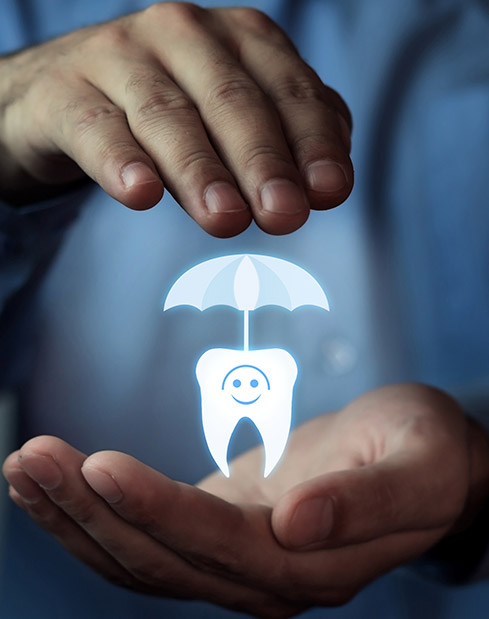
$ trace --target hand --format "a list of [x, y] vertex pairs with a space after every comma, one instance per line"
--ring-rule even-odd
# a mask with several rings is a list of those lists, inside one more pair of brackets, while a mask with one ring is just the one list
[[160, 200], [164, 185], [205, 230], [217, 236], [230, 236], [244, 230], [253, 218], [266, 232], [281, 234], [295, 230], [306, 221], [310, 207], [321, 210], [343, 202], [352, 189], [353, 173], [349, 154], [350, 113], [339, 95], [323, 84], [312, 70], [298, 55], [288, 38], [269, 18], [255, 9], [204, 9], [188, 3], [164, 2], [108, 23], [82, 29], [52, 41], [0, 59], [0, 156], [3, 191], [15, 196], [26, 186], [26, 177], [37, 180], [38, 186], [66, 183], [88, 175], [110, 195], [132, 209], [150, 208]]
[[412, 384], [378, 389], [356, 400], [339, 413], [318, 417], [293, 432], [283, 461], [270, 478], [262, 480], [261, 447], [253, 450], [235, 461], [229, 481], [216, 472], [197, 488], [174, 482], [128, 456], [113, 452], [103, 452], [86, 457], [58, 439], [43, 436], [32, 440], [6, 460], [4, 472], [11, 485], [11, 498], [42, 526], [52, 533], [72, 552], [110, 580], [151, 594], [200, 598], [265, 617], [286, 617], [313, 605], [333, 605], [346, 602], [372, 579], [427, 550], [465, 518], [465, 506], [478, 510], [475, 501], [487, 496], [489, 472], [487, 437], [466, 421], [455, 402], [438, 391]]

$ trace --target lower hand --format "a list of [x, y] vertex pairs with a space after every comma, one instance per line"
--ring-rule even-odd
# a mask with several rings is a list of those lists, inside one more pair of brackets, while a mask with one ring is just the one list
[[282, 462], [268, 479], [261, 478], [261, 448], [256, 448], [234, 461], [230, 480], [217, 473], [204, 480], [198, 488], [175, 482], [128, 456], [117, 452], [101, 452], [88, 457], [56, 438], [41, 437], [31, 440], [3, 464], [12, 499], [72, 552], [111, 581], [151, 594], [202, 599], [264, 617], [288, 617], [312, 605], [334, 605], [346, 602], [370, 581], [396, 566], [423, 553], [467, 518], [467, 506], [477, 512], [478, 502], [487, 496], [489, 473], [486, 436], [466, 419], [455, 402], [441, 392], [417, 385], [401, 385], [380, 389], [362, 396], [338, 413], [320, 416], [294, 431]]
[[148, 208], [159, 202], [165, 185], [185, 209], [208, 233], [228, 237], [245, 229], [253, 218], [265, 231], [279, 235], [293, 231], [306, 221], [310, 208], [324, 209], [342, 203], [352, 189], [353, 174], [349, 153], [350, 112], [338, 94], [326, 86], [297, 53], [290, 41], [275, 23], [257, 10], [244, 8], [204, 9], [189, 3], [163, 2], [113, 21], [83, 29], [35, 47], [0, 59], [0, 187], [14, 195], [27, 187], [25, 177], [14, 172], [22, 170], [40, 186], [67, 182], [88, 176], [118, 201], [134, 209]]

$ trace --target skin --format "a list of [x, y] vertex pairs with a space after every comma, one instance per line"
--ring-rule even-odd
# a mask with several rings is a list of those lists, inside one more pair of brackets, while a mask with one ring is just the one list
[[189, 3], [158, 3], [145, 10], [103, 24], [82, 29], [39, 46], [0, 59], [0, 195], [20, 205], [89, 178], [122, 204], [134, 209], [147, 209], [158, 203], [166, 187], [195, 221], [209, 233], [223, 238], [243, 232], [253, 219], [267, 233], [286, 234], [303, 225], [311, 208], [326, 209], [345, 201], [353, 186], [353, 168], [349, 157], [351, 118], [347, 106], [336, 92], [324, 85], [312, 69], [299, 56], [288, 38], [265, 14], [253, 9], [203, 9]]
[[444, 393], [421, 385], [409, 384], [381, 388], [360, 397], [339, 412], [320, 416], [293, 431], [284, 459], [270, 478], [262, 479], [262, 447], [257, 447], [232, 463], [230, 480], [215, 472], [196, 488], [170, 479], [125, 454], [107, 451], [87, 456], [55, 437], [36, 437], [6, 459], [3, 470], [10, 485], [10, 498], [70, 551], [110, 581], [149, 594], [206, 600], [261, 617], [289, 617], [313, 605], [337, 605], [349, 601], [362, 587], [386, 571], [425, 552], [443, 537], [468, 525], [489, 493], [489, 445], [486, 435], [464, 416], [458, 405]]
[[[487, 437], [448, 396], [419, 385], [401, 385], [369, 393], [338, 413], [320, 416], [293, 432], [285, 459], [269, 479], [261, 480], [262, 456], [260, 449], [250, 452], [234, 463], [231, 481], [216, 473], [196, 488], [171, 480], [123, 453], [105, 452], [87, 456], [55, 437], [37, 437], [9, 456], [3, 467], [13, 500], [73, 553], [110, 581], [150, 594], [203, 599], [265, 617], [286, 617], [313, 605], [344, 604], [372, 579], [428, 549], [445, 535], [468, 525], [488, 493], [489, 470]], [[279, 28], [259, 11], [248, 9], [202, 9], [187, 3], [159, 3], [144, 11], [75, 32], [39, 46], [0, 59], [0, 196], [14, 204], [28, 203], [92, 179], [117, 200], [134, 210], [153, 207], [167, 188], [205, 231], [222, 238], [240, 233], [254, 220], [264, 231], [274, 234], [290, 233], [305, 223], [310, 209], [327, 209], [345, 201], [353, 186], [353, 171], [349, 156], [351, 117], [340, 96], [322, 83]]]

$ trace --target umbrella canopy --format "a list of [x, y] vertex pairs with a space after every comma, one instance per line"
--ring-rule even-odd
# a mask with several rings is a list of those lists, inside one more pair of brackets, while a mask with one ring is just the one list
[[221, 305], [232, 307], [244, 312], [244, 350], [248, 350], [249, 334], [249, 312], [260, 307], [271, 305], [280, 306], [291, 311], [300, 306], [310, 305], [329, 310], [329, 304], [325, 294], [318, 282], [305, 270], [288, 261], [274, 257], [254, 254], [238, 254], [212, 259], [199, 264], [185, 272], [173, 285], [168, 294], [163, 307], [164, 311], [177, 306], [186, 305], [195, 307], [202, 311], [210, 307]]
[[218, 305], [228, 306], [241, 310], [253, 310], [266, 305], [275, 305], [291, 310], [304, 305], [313, 305], [329, 311], [329, 304], [325, 294], [319, 284], [307, 271], [288, 261], [270, 256], [251, 254], [238, 254], [212, 259], [201, 263], [185, 272], [174, 284], [168, 293], [163, 309], [167, 310], [175, 306], [190, 305], [202, 310]]

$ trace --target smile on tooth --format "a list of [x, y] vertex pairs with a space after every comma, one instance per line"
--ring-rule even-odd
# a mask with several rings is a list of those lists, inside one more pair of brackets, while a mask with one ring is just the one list
[[196, 372], [201, 391], [203, 430], [210, 452], [216, 463], [226, 477], [230, 476], [227, 458], [228, 446], [234, 430], [241, 419], [248, 418], [254, 423], [263, 440], [265, 452], [265, 463], [264, 476], [267, 477], [277, 464], [283, 454], [290, 430], [293, 388], [297, 375], [297, 365], [289, 353], [280, 349], [269, 349], [250, 351], [223, 349], [212, 349], [204, 353], [197, 363]]
[[253, 400], [245, 402], [238, 399], [233, 395], [232, 398], [237, 402], [240, 404], [245, 405], [249, 405], [254, 403], [262, 396], [260, 395], [256, 398]]

